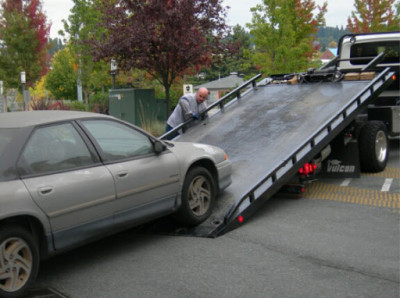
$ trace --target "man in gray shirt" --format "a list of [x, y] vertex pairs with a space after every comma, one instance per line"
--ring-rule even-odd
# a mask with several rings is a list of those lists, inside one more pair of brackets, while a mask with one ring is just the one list
[[[206, 100], [209, 92], [207, 88], [201, 86], [196, 93], [183, 95], [179, 100], [177, 105], [167, 121], [166, 132], [171, 130], [182, 123], [192, 118], [199, 119], [199, 114], [207, 108]], [[175, 133], [167, 137], [171, 139], [178, 135], [178, 133]]]

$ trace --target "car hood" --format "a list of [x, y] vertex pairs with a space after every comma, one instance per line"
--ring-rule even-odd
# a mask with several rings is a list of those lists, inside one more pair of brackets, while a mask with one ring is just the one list
[[226, 155], [224, 151], [220, 148], [215, 146], [203, 144], [196, 143], [180, 142], [174, 142], [168, 141], [173, 146], [169, 146], [168, 149], [173, 152], [176, 157], [180, 160], [184, 160], [189, 163], [200, 159], [207, 158], [212, 160], [216, 164], [217, 164], [226, 160]]

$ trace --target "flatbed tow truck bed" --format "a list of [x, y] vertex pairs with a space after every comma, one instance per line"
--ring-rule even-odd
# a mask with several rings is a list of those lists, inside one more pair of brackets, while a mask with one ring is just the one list
[[[390, 79], [391, 74], [388, 69], [371, 81], [355, 81], [325, 82], [294, 85], [255, 83], [256, 76], [208, 108], [221, 107], [216, 113], [190, 128], [183, 134], [177, 137], [175, 141], [184, 142], [188, 141], [215, 145], [224, 149], [233, 165], [232, 183], [219, 197], [213, 213], [207, 221], [189, 231], [190, 235], [210, 237], [215, 237], [237, 227], [256, 211], [262, 203], [271, 197], [295, 175], [300, 167], [310, 160], [332, 141], [356, 116], [370, 102], [378, 95]], [[234, 93], [238, 96], [223, 106], [223, 100]], [[240, 94], [240, 92], [252, 82], [254, 87]]]

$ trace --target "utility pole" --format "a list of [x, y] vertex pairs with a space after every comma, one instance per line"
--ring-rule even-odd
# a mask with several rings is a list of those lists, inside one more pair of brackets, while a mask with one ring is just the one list
[[[81, 57], [81, 53], [79, 48], [78, 53], [78, 68], [77, 87], [77, 98], [79, 102], [83, 102], [82, 89], [82, 74]], [[79, 33], [75, 34], [75, 37], [78, 42], [79, 39]], [[79, 27], [80, 30], [81, 26], [81, 24]]]
[[7, 103], [5, 99], [3, 99], [3, 81], [0, 81], [0, 108], [1, 108], [0, 112], [5, 112], [3, 113], [7, 112]]
[[22, 86], [22, 93], [24, 105], [24, 110], [27, 110], [27, 106], [25, 96], [25, 87], [26, 79], [26, 75], [25, 71], [22, 71], [20, 74], [20, 78]]
[[118, 67], [117, 63], [115, 59], [113, 59], [111, 60], [110, 69], [110, 73], [112, 77], [112, 86], [114, 90], [116, 87], [116, 85], [115, 78], [118, 73]]

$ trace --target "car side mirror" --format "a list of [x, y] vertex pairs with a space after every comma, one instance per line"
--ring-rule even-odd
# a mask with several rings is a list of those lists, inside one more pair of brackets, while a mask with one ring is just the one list
[[158, 154], [164, 151], [165, 150], [165, 146], [161, 141], [157, 140], [154, 143], [154, 150], [156, 154]]

